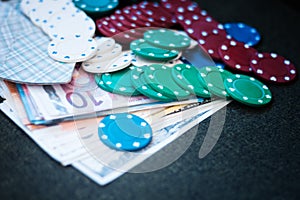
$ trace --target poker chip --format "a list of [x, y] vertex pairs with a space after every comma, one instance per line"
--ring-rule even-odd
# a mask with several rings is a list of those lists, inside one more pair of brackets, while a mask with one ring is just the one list
[[179, 49], [177, 50], [188, 48], [190, 45], [191, 39], [188, 37], [180, 34], [175, 31], [170, 30], [166, 29], [160, 29], [156, 30], [150, 30], [145, 32], [144, 35], [144, 39], [149, 43], [155, 46], [168, 49]]
[[82, 66], [85, 71], [92, 73], [105, 73], [118, 71], [130, 66], [133, 56], [131, 52], [132, 51], [127, 51], [123, 52], [119, 55], [115, 57], [111, 57], [111, 59], [109, 59], [105, 57], [103, 57], [104, 59], [100, 62], [88, 62], [90, 61], [84, 62], [83, 61]]
[[173, 78], [176, 82], [179, 85], [183, 88], [196, 95], [201, 97], [208, 98], [211, 96], [209, 91], [205, 88], [202, 86], [203, 80], [202, 82], [199, 80], [201, 76], [200, 75], [199, 71], [193, 66], [188, 64], [176, 64], [172, 69], [172, 74]]
[[48, 46], [48, 53], [50, 57], [58, 61], [65, 62], [81, 62], [89, 59], [93, 56], [94, 56], [97, 50], [97, 45], [96, 41], [92, 38], [87, 38], [80, 36], [75, 36], [71, 35], [73, 36], [62, 37], [51, 41]]
[[259, 33], [255, 28], [248, 25], [244, 23], [238, 22], [240, 23], [228, 23], [224, 24], [224, 27], [226, 31], [231, 37], [240, 42], [242, 42], [250, 46], [254, 46], [255, 45], [260, 41], [261, 37]]
[[142, 12], [142, 8], [139, 9], [141, 10], [134, 10], [131, 12], [135, 13], [135, 14], [138, 19], [138, 23], [140, 27], [169, 27], [170, 25], [170, 24], [162, 22], [159, 22], [155, 21], [155, 19], [149, 16], [148, 16]]
[[184, 14], [189, 12], [194, 13], [200, 13], [201, 11], [201, 10], [197, 3], [192, 1], [187, 1], [178, 5], [176, 10], [175, 11], [175, 15], [180, 14]]
[[215, 66], [219, 68], [220, 69], [225, 69], [226, 65], [222, 62], [218, 61], [213, 61], [215, 62]]
[[57, 38], [64, 37], [71, 34], [78, 36], [93, 37], [95, 33], [96, 27], [94, 21], [89, 17], [82, 12], [79, 12], [75, 11], [73, 12], [61, 12], [54, 14], [48, 22], [48, 27], [46, 30], [50, 38], [54, 39]]
[[214, 29], [210, 31], [201, 31], [199, 35], [198, 41], [201, 46], [202, 47], [206, 50], [209, 55], [214, 59], [220, 60], [221, 58], [218, 52], [218, 48], [227, 40], [231, 38], [229, 37], [228, 37], [225, 31], [221, 29]]
[[151, 20], [148, 19], [144, 16], [140, 14], [142, 13], [138, 10], [133, 10], [132, 7], [128, 6], [129, 7], [126, 7], [121, 10], [116, 11], [116, 14], [123, 16], [125, 20], [124, 22], [125, 26], [126, 24], [132, 28], [149, 27], [153, 25], [153, 24], [150, 23]]
[[129, 6], [126, 7], [121, 10], [116, 10], [114, 14], [116, 15], [119, 20], [121, 20], [124, 25], [131, 29], [137, 28], [141, 27], [140, 26], [136, 24], [138, 22], [137, 17], [138, 16], [135, 16], [132, 12], [131, 14], [131, 10]]
[[96, 24], [97, 28], [102, 35], [109, 37], [113, 37], [113, 36], [122, 32], [123, 31], [119, 29], [119, 27], [113, 25], [115, 24], [111, 23], [110, 22], [110, 18], [103, 18], [105, 19], [100, 19], [96, 20]]
[[133, 58], [131, 62], [132, 64], [133, 65], [137, 67], [141, 67], [146, 66], [153, 64], [161, 64], [165, 63], [165, 61], [153, 60], [145, 59], [142, 57], [137, 55], [133, 55]]
[[[198, 47], [198, 42], [196, 40], [192, 39], [191, 38], [190, 46], [186, 49], [192, 49], [196, 47], [197, 45]], [[178, 33], [188, 37], [189, 35], [184, 31], [178, 31]]]
[[29, 16], [29, 14], [31, 11], [36, 9], [39, 5], [44, 3], [44, 1], [38, 0], [22, 0], [20, 3], [20, 7], [23, 13], [27, 16]]
[[99, 122], [98, 129], [98, 135], [101, 141], [107, 146], [116, 150], [131, 151], [136, 151], [146, 147], [151, 142], [152, 138], [152, 129], [150, 125], [145, 120], [141, 118], [136, 115], [128, 113], [119, 113], [115, 114], [109, 115], [105, 117]]
[[113, 14], [114, 15], [110, 15], [109, 19], [110, 23], [114, 25], [114, 27], [118, 27], [118, 29], [122, 31], [126, 31], [132, 28], [132, 27], [129, 26], [129, 27], [124, 24], [123, 21], [126, 19], [122, 16], [118, 16]]
[[[216, 27], [220, 26], [220, 23], [213, 19], [211, 16], [207, 15], [207, 13], [206, 11], [202, 11], [200, 12], [194, 12], [180, 13], [176, 14], [176, 18], [179, 25], [180, 24], [183, 29], [190, 34], [195, 30], [198, 29], [202, 29], [202, 26], [210, 25], [211, 26]], [[200, 26], [196, 26], [197, 23], [201, 23]]]
[[188, 28], [194, 23], [200, 20], [201, 17], [199, 13], [196, 13], [192, 12], [190, 13], [180, 13], [176, 14], [176, 18], [179, 25], [180, 24], [183, 29], [187, 30], [187, 28]]
[[144, 75], [144, 70], [149, 66], [144, 66], [142, 67], [137, 67], [132, 70], [131, 75], [131, 80], [133, 85], [137, 91], [138, 91], [145, 96], [161, 101], [171, 101], [173, 100], [163, 95], [159, 92], [155, 91], [145, 80]]
[[41, 26], [43, 23], [47, 23], [48, 19], [53, 15], [58, 12], [63, 12], [67, 10], [68, 9], [72, 9], [73, 5], [69, 0], [61, 0], [59, 1], [40, 1], [36, 8], [29, 12], [29, 17], [33, 23], [37, 26]]
[[[53, 14], [48, 16], [46, 21], [43, 22], [40, 27], [48, 36], [49, 34], [49, 29], [53, 29], [54, 27], [55, 22], [70, 16], [74, 16], [75, 18], [75, 14], [78, 17], [82, 17], [82, 18], [86, 17], [86, 15], [83, 11], [79, 9], [74, 6], [68, 6], [67, 9], [58, 11], [53, 13]], [[62, 16], [64, 17], [61, 17]], [[58, 19], [55, 19], [56, 18]]]
[[172, 75], [172, 69], [166, 66], [159, 64], [154, 64], [149, 66], [149, 67], [145, 69], [145, 76], [144, 76], [147, 83], [155, 90], [159, 92], [163, 95], [174, 100], [179, 100], [188, 99], [190, 96], [190, 92], [184, 89], [183, 89], [173, 80]]
[[135, 88], [132, 84], [131, 81], [131, 71], [134, 67], [132, 65], [131, 67], [125, 68], [125, 69], [110, 73], [106, 73], [102, 75], [102, 80], [108, 90], [109, 91], [113, 93], [119, 94], [127, 96], [134, 96], [141, 95]]
[[271, 103], [270, 102], [272, 98], [271, 92], [268, 87], [259, 81], [252, 77], [244, 75], [236, 74], [235, 75], [231, 75], [226, 78], [224, 82], [224, 83], [226, 90], [231, 97], [236, 100], [246, 105], [251, 106], [262, 106], [266, 104]]
[[[113, 40], [114, 39], [110, 39], [108, 40], [107, 40], [101, 44], [97, 43], [97, 50], [96, 55], [92, 57], [92, 58], [87, 61], [90, 63], [97, 63], [105, 61], [110, 61], [110, 59], [115, 58], [120, 55], [122, 51], [122, 47], [121, 45], [117, 43], [113, 46], [111, 46], [111, 40]], [[110, 49], [108, 49], [112, 47], [114, 48]], [[109, 46], [106, 46], [107, 45]]]
[[282, 56], [279, 55], [275, 53], [258, 53], [251, 58], [250, 66], [255, 74], [264, 80], [273, 82], [278, 83], [287, 83], [294, 80], [296, 77], [296, 69], [293, 63], [292, 63], [288, 60]]
[[102, 76], [105, 74], [102, 74], [98, 73], [100, 74], [95, 74], [94, 79], [98, 87], [107, 92], [110, 92], [110, 90], [104, 83], [102, 79]]
[[91, 0], [73, 0], [75, 6], [90, 14], [98, 15], [102, 15], [106, 14], [110, 11], [114, 9], [119, 5], [119, 1], [117, 0], [103, 0], [99, 1]]
[[[96, 38], [97, 46], [97, 54], [101, 54], [109, 52], [118, 46], [118, 44], [116, 44], [114, 39], [109, 37], [96, 37], [95, 40]], [[122, 48], [120, 45], [120, 49], [122, 50]]]
[[139, 5], [141, 13], [145, 16], [149, 18], [147, 19], [151, 18], [156, 22], [164, 25], [164, 27], [168, 27], [174, 24], [172, 23], [173, 17], [174, 16], [170, 13], [161, 8], [161, 7], [158, 3], [154, 2], [147, 2], [149, 3], [139, 4]]
[[186, 30], [190, 37], [196, 40], [197, 40], [202, 37], [209, 33], [220, 34], [223, 36], [227, 34], [226, 33], [222, 24], [212, 23], [208, 23], [200, 21], [196, 21], [191, 24], [189, 28], [186, 29]]
[[[169, 17], [170, 15], [167, 11], [162, 8], [158, 3], [152, 2], [143, 1], [136, 5], [131, 6], [131, 12], [137, 16], [138, 17], [138, 21], [142, 23], [142, 26], [140, 27], [169, 27], [175, 23], [172, 21], [167, 21], [169, 20], [165, 17]], [[155, 11], [155, 17], [152, 13], [153, 6], [155, 9], [158, 5], [159, 7], [160, 8]]]
[[251, 58], [258, 53], [257, 50], [244, 43], [232, 40], [227, 40], [219, 47], [218, 51], [221, 58], [224, 63], [230, 68], [237, 71], [244, 72], [248, 73], [252, 71], [252, 69], [250, 66]]
[[160, 3], [162, 6], [164, 8], [170, 12], [175, 14], [178, 8], [178, 7], [188, 5], [192, 4], [190, 0], [176, 0], [178, 1], [170, 0], [161, 0]]
[[140, 40], [135, 40], [130, 43], [130, 48], [135, 54], [147, 59], [154, 60], [164, 61], [165, 60], [170, 60], [174, 58], [176, 58], [179, 53], [179, 52], [175, 50], [171, 50], [159, 48], [148, 43], [143, 39], [138, 39]]
[[210, 93], [222, 98], [228, 98], [230, 97], [228, 93], [226, 91], [224, 85], [224, 80], [228, 79], [226, 78], [232, 75], [232, 73], [226, 70], [217, 68], [217, 67], [208, 66], [199, 69], [201, 79], [200, 77], [199, 79], [201, 83], [202, 81], [202, 86], [203, 86], [208, 89], [208, 90]]

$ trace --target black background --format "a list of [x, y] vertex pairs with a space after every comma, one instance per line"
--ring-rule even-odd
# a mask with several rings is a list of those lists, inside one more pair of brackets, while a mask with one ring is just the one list
[[[250, 108], [234, 102], [227, 107], [226, 120], [222, 135], [211, 153], [203, 159], [198, 159], [198, 152], [209, 124], [210, 118], [205, 120], [198, 128], [198, 135], [188, 150], [175, 162], [169, 166], [155, 172], [139, 174], [126, 174], [109, 185], [101, 187], [71, 167], [63, 167], [46, 154], [21, 130], [8, 118], [0, 111], [0, 199], [143, 199], [300, 199], [300, 170], [299, 90], [300, 86], [299, 80], [287, 85], [266, 84], [270, 87], [274, 98], [272, 104], [263, 108]], [[275, 52], [291, 60], [296, 66], [299, 74], [300, 56], [299, 36], [300, 13], [293, 0], [288, 1], [272, 0], [250, 0], [246, 1], [238, 0], [203, 0], [198, 2], [201, 8], [205, 9], [216, 19], [222, 23], [229, 22], [243, 22], [257, 28], [262, 36], [262, 41], [256, 48], [260, 51]], [[123, 0], [122, 5], [127, 4]]]

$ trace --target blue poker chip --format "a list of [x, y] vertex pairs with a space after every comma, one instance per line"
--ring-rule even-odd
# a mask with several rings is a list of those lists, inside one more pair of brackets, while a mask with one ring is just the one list
[[225, 69], [225, 65], [226, 66], [223, 62], [219, 61], [213, 61], [215, 62], [215, 66], [219, 68], [220, 69]]
[[227, 34], [234, 38], [236, 40], [240, 42], [242, 42], [250, 46], [253, 46], [257, 44], [261, 39], [261, 37], [259, 33], [255, 28], [250, 26], [243, 23], [226, 23], [225, 25], [224, 23], [225, 32], [226, 30]]
[[151, 142], [152, 138], [152, 130], [150, 125], [143, 119], [133, 114], [127, 113], [120, 113], [116, 114], [108, 115], [99, 122], [98, 129], [98, 135], [101, 141], [107, 146], [116, 150], [131, 151], [136, 151], [141, 149], [147, 146]]

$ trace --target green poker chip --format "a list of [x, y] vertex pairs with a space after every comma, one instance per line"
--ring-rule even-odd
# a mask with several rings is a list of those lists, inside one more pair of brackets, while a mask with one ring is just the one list
[[177, 57], [179, 53], [178, 51], [174, 50], [163, 49], [152, 45], [148, 43], [143, 39], [137, 39], [139, 40], [135, 40], [130, 43], [130, 49], [137, 55], [142, 57], [146, 59], [153, 60], [166, 61], [171, 60]]
[[[101, 78], [103, 82], [100, 81], [98, 85], [103, 89], [105, 89], [110, 92], [127, 96], [136, 96], [141, 95], [135, 88], [131, 83], [131, 70], [133, 70], [135, 68], [132, 66], [116, 72], [102, 74]], [[101, 82], [102, 84], [102, 85], [100, 84]]]
[[172, 101], [173, 100], [165, 96], [151, 88], [151, 86], [145, 81], [144, 74], [144, 69], [148, 67], [149, 66], [145, 66], [143, 67], [137, 67], [131, 71], [131, 78], [132, 84], [135, 88], [138, 91], [142, 94], [153, 99], [154, 99], [167, 102], [170, 101]]
[[219, 97], [226, 98], [230, 98], [230, 96], [225, 89], [224, 82], [227, 78], [228, 77], [232, 75], [232, 73], [226, 70], [218, 68], [218, 67], [207, 66], [200, 69], [199, 68], [200, 75], [199, 79], [202, 83], [202, 85], [208, 89], [210, 93], [215, 95]]
[[167, 29], [159, 29], [157, 30], [150, 30], [144, 33], [144, 39], [149, 43], [155, 46], [168, 49], [178, 49], [176, 50], [184, 49], [188, 48], [190, 46], [191, 40], [188, 36], [183, 35], [175, 31]]
[[75, 6], [80, 9], [88, 13], [93, 14], [104, 15], [108, 13], [114, 9], [119, 5], [119, 1], [117, 0], [97, 0], [99, 1], [93, 0], [73, 0]]
[[104, 74], [96, 74], [94, 77], [95, 81], [98, 86], [99, 87], [103, 90], [108, 92], [112, 92], [111, 91], [104, 83], [102, 79], [102, 75]]
[[166, 66], [161, 64], [153, 64], [148, 66], [145, 70], [144, 74], [145, 80], [154, 90], [159, 92], [163, 95], [174, 100], [181, 100], [190, 98], [191, 93], [189, 91], [182, 88], [173, 80], [172, 75], [172, 68]]
[[236, 74], [234, 75], [228, 76], [224, 82], [224, 83], [226, 90], [231, 97], [239, 102], [249, 106], [252, 106], [256, 107], [265, 105], [271, 102], [272, 96], [270, 89], [265, 85], [261, 82], [252, 77], [244, 75]]
[[200, 74], [197, 68], [192, 65], [186, 64], [176, 64], [172, 69], [172, 75], [175, 82], [183, 88], [200, 97], [207, 98], [211, 96], [210, 92], [204, 87], [202, 83], [203, 83], [202, 77], [200, 77]]

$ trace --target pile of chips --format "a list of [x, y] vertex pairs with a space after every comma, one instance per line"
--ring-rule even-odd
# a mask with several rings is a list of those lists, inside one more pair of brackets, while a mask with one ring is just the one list
[[[187, 34], [193, 39], [197, 41], [217, 63], [224, 65], [234, 72], [240, 73], [244, 73], [255, 76], [265, 81], [279, 83], [287, 83], [295, 79], [296, 75], [296, 68], [290, 61], [275, 53], [261, 53], [252, 47], [260, 41], [261, 37], [256, 29], [243, 23], [229, 23], [221, 24], [204, 10], [200, 8], [198, 4], [189, 0], [161, 0], [161, 3], [145, 2], [132, 5], [116, 11], [111, 16], [96, 20], [98, 31], [105, 36], [111, 36], [122, 33], [124, 31], [141, 27], [164, 27], [168, 28], [177, 25], [184, 29]], [[126, 35], [133, 40], [135, 35]], [[141, 43], [139, 40], [137, 43]]]
[[[21, 7], [24, 14], [29, 17], [34, 24], [42, 29], [52, 40], [48, 45], [48, 55], [59, 62], [80, 62], [83, 69], [88, 72], [95, 74], [95, 80], [98, 86], [106, 91], [122, 95], [133, 96], [143, 95], [164, 102], [184, 100], [197, 97], [206, 98], [217, 97], [235, 100], [249, 106], [262, 106], [271, 102], [272, 95], [268, 87], [253, 76], [265, 81], [279, 83], [287, 83], [296, 79], [296, 68], [290, 61], [275, 53], [260, 53], [253, 47], [259, 43], [261, 37], [256, 29], [243, 23], [229, 23], [221, 24], [204, 10], [200, 8], [198, 4], [189, 0], [162, 0], [158, 3], [145, 1], [116, 10], [119, 0], [94, 1], [90, 0], [62, 0], [58, 1], [48, 0], [22, 0]], [[130, 151], [139, 150], [149, 144], [152, 138], [152, 131], [150, 125], [144, 120], [130, 113], [123, 113], [106, 116], [99, 124], [98, 131], [100, 140], [112, 149]], [[194, 66], [185, 61], [182, 55], [183, 50], [194, 48], [198, 45], [209, 54], [219, 67], [213, 66]], [[169, 29], [173, 27], [180, 27], [185, 33]], [[108, 12], [112, 15], [94, 20], [91, 17], [108, 15]], [[96, 27], [98, 31], [103, 37], [95, 37]]]
[[129, 66], [130, 65], [133, 58], [133, 55], [131, 51], [122, 51], [122, 47], [120, 44], [116, 43], [114, 39], [112, 38], [100, 37], [102, 38], [96, 38], [97, 46], [97, 51], [95, 55], [91, 58], [82, 63], [82, 66], [84, 70], [90, 73], [103, 73], [117, 71], [125, 68]]
[[151, 98], [162, 101], [174, 101], [192, 98], [196, 96], [204, 98], [208, 98], [215, 96], [228, 99], [232, 98], [247, 105], [256, 107], [266, 105], [271, 101], [272, 97], [271, 93], [268, 87], [259, 81], [249, 76], [238, 74], [233, 74], [226, 70], [213, 66], [208, 66], [200, 68], [200, 69], [192, 65], [183, 63], [171, 66], [167, 66], [163, 64], [153, 64], [141, 67], [130, 66], [130, 67], [114, 73], [97, 74], [95, 77], [96, 82], [102, 89], [113, 93], [130, 96], [134, 96], [142, 94]]
[[[163, 27], [168, 28], [172, 26], [177, 22], [173, 20], [173, 15], [169, 12], [161, 7], [159, 3], [145, 1], [140, 3], [125, 7], [122, 9], [116, 10], [113, 14], [108, 17], [96, 20], [96, 22], [99, 32], [105, 36], [110, 37], [128, 30], [133, 29], [148, 27]], [[134, 33], [137, 35], [140, 36], [138, 33]]]
[[187, 0], [173, 1], [175, 0], [162, 0], [161, 4], [164, 8], [169, 10], [175, 16], [177, 21], [190, 37], [198, 41], [199, 43], [208, 53], [214, 60], [224, 62], [228, 68], [235, 72], [244, 73], [256, 76], [261, 79], [269, 82], [282, 83], [288, 83], [296, 78], [296, 68], [290, 61], [275, 53], [261, 53], [251, 46], [257, 45], [260, 40], [260, 36], [256, 29], [243, 23], [227, 23], [223, 25], [209, 15], [208, 15], [207, 11], [203, 10], [195, 3]]

